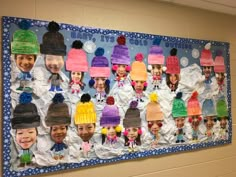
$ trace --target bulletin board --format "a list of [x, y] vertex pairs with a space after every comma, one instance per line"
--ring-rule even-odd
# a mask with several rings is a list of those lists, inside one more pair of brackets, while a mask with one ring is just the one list
[[[86, 167], [95, 165], [134, 159], [157, 156], [214, 147], [231, 143], [232, 134], [230, 66], [229, 42], [224, 42], [167, 36], [96, 28], [61, 23], [14, 17], [2, 17], [2, 58], [3, 110], [2, 117], [3, 129], [2, 133], [3, 155], [3, 176], [26, 176], [53, 172], [62, 170]], [[28, 64], [23, 63], [25, 59], [34, 63]], [[76, 73], [79, 73], [80, 80], [76, 80]], [[61, 133], [56, 134], [59, 128]], [[81, 131], [87, 131], [84, 135]]]

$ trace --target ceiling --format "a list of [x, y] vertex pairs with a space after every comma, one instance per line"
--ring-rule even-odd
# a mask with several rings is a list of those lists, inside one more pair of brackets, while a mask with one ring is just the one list
[[213, 11], [227, 14], [234, 15], [236, 16], [236, 0], [161, 0], [159, 1], [165, 2], [177, 4], [181, 5], [194, 7], [203, 9]]

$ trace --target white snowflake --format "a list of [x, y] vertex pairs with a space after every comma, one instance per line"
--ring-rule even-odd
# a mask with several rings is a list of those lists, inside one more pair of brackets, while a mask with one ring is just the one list
[[187, 57], [182, 57], [180, 60], [181, 65], [185, 67], [188, 65], [189, 61]]
[[192, 57], [195, 58], [199, 58], [200, 52], [199, 54], [199, 50], [194, 48], [192, 51]]

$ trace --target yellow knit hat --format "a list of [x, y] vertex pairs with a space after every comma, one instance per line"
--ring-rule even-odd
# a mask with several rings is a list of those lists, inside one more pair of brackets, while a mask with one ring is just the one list
[[92, 123], [96, 123], [96, 114], [95, 107], [92, 101], [90, 101], [91, 98], [89, 94], [83, 94], [79, 103], [77, 104], [74, 119], [76, 125], [81, 124]]
[[131, 71], [130, 74], [131, 80], [142, 81], [146, 81], [147, 79], [147, 71], [145, 63], [142, 61], [144, 57], [142, 53], [138, 53], [135, 57], [136, 61], [133, 62], [131, 67]]

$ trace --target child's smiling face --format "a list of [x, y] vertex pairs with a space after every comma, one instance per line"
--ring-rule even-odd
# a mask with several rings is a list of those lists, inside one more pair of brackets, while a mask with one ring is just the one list
[[37, 132], [36, 128], [27, 128], [25, 129], [17, 129], [16, 132], [16, 141], [19, 146], [23, 149], [29, 149], [36, 141], [37, 136]]
[[17, 67], [23, 72], [28, 72], [33, 68], [35, 61], [35, 57], [37, 56], [33, 55], [19, 54], [17, 54], [16, 57], [16, 59], [15, 59]]
[[65, 125], [55, 125], [51, 127], [51, 136], [52, 140], [56, 143], [62, 143], [65, 138], [67, 134], [67, 126]]

